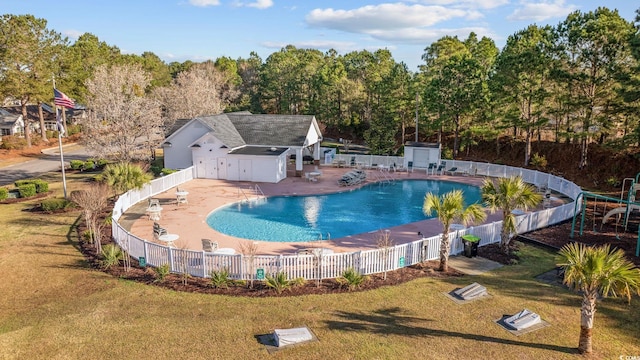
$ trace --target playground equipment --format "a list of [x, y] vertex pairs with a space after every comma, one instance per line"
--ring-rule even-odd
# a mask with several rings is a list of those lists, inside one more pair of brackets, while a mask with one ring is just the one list
[[[604, 200], [603, 211], [606, 211], [607, 203], [610, 202], [624, 205], [612, 209], [604, 214], [601, 227], [614, 215], [618, 215], [618, 219], [616, 222], [616, 237], [618, 237], [617, 232], [617, 227], [620, 215], [624, 214], [623, 222], [624, 230], [627, 231], [629, 217], [632, 211], [640, 211], [640, 202], [636, 202], [637, 194], [640, 189], [639, 178], [640, 180], [640, 173], [638, 173], [635, 178], [625, 178], [622, 185], [621, 194], [619, 199], [587, 192], [581, 192], [576, 199], [573, 219], [570, 237], [573, 238], [574, 236], [576, 221], [579, 213], [581, 217], [579, 235], [583, 235], [584, 223], [585, 225], [587, 199], [592, 199], [594, 203], [593, 215], [594, 217], [593, 223], [594, 231], [596, 231], [595, 217], [598, 207], [598, 200]], [[635, 255], [640, 257], [640, 226], [638, 236]], [[627, 191], [626, 182], [631, 181]], [[581, 211], [578, 211], [578, 206], [581, 206]]]

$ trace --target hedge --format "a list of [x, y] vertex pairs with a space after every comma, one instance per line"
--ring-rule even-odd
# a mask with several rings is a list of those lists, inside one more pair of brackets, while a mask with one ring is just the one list
[[46, 181], [39, 179], [27, 179], [23, 180], [18, 180], [14, 183], [16, 187], [18, 187], [29, 184], [34, 184], [36, 188], [36, 193], [45, 193], [49, 191], [49, 185]]
[[20, 197], [25, 198], [31, 197], [36, 195], [36, 185], [32, 183], [28, 183], [30, 184], [26, 184], [19, 186], [18, 187]]
[[42, 200], [41, 204], [41, 208], [45, 211], [53, 211], [58, 210], [65, 209], [73, 205], [73, 203], [63, 198], [54, 198], [50, 199]]
[[72, 160], [71, 159], [70, 164], [71, 169], [75, 170], [79, 170], [83, 169], [85, 162], [81, 160]]
[[9, 192], [7, 188], [0, 188], [0, 201], [8, 198], [8, 194]]

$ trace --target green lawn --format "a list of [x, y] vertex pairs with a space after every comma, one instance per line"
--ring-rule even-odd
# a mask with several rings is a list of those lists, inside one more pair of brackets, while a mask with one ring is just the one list
[[[256, 299], [182, 293], [117, 279], [88, 268], [77, 248], [72, 227], [80, 213], [40, 215], [24, 211], [33, 204], [0, 205], [0, 305], [0, 359], [73, 359], [84, 358], [115, 359], [143, 358], [172, 359], [259, 359], [268, 357], [276, 359], [487, 359], [577, 359], [580, 296], [562, 288], [538, 282], [533, 277], [554, 267], [553, 253], [523, 245], [520, 264], [502, 268], [482, 276], [445, 279], [424, 278], [394, 287], [386, 287], [373, 291], [324, 296], [280, 297]], [[630, 306], [622, 299], [606, 299], [598, 304], [594, 334], [594, 359], [618, 359], [621, 355], [640, 356], [640, 301], [636, 295]], [[255, 339], [256, 335], [270, 333], [276, 328], [296, 327], [307, 324], [321, 341], [280, 351], [270, 355]], [[540, 314], [552, 326], [517, 337], [493, 323], [504, 314], [512, 314], [525, 307]], [[475, 281], [487, 286], [491, 298], [462, 305], [456, 304], [442, 294]], [[83, 185], [81, 174], [69, 177], [69, 192]], [[52, 188], [61, 194], [61, 185], [52, 183]]]

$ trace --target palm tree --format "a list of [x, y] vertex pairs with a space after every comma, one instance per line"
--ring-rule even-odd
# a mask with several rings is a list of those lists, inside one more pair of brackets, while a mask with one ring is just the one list
[[592, 353], [592, 331], [596, 306], [596, 301], [599, 296], [605, 297], [623, 295], [630, 301], [632, 292], [640, 293], [640, 270], [632, 263], [625, 258], [624, 252], [620, 249], [611, 250], [609, 244], [598, 247], [589, 247], [583, 244], [575, 243], [569, 243], [560, 250], [560, 264], [564, 269], [564, 283], [574, 289], [582, 292], [583, 296], [581, 311], [581, 328], [578, 349], [581, 353]]
[[542, 199], [541, 195], [537, 193], [536, 189], [532, 186], [524, 182], [520, 176], [515, 177], [501, 178], [495, 183], [490, 179], [485, 180], [481, 190], [484, 203], [494, 213], [500, 209], [502, 210], [503, 218], [501, 233], [501, 241], [500, 246], [503, 253], [508, 254], [511, 238], [511, 234], [515, 234], [517, 230], [515, 220], [515, 215], [511, 212], [517, 209], [525, 211], [531, 207], [535, 207]]
[[140, 189], [152, 180], [152, 175], [144, 171], [140, 166], [129, 163], [116, 163], [114, 164], [110, 164], [106, 166], [101, 175], [101, 179], [114, 190], [115, 194], [120, 194], [133, 189]]
[[438, 218], [443, 225], [443, 230], [440, 248], [440, 262], [439, 271], [448, 271], [448, 260], [450, 249], [450, 242], [449, 238], [450, 226], [454, 221], [467, 225], [471, 223], [480, 223], [486, 219], [486, 214], [483, 208], [480, 204], [472, 204], [465, 208], [463, 193], [461, 190], [453, 190], [439, 197], [431, 193], [427, 193], [423, 204], [423, 212], [426, 216], [430, 216], [434, 211]]

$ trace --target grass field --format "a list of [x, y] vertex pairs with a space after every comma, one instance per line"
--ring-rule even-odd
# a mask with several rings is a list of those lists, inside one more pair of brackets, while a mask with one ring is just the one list
[[[563, 288], [536, 281], [533, 277], [554, 267], [553, 254], [530, 246], [522, 246], [520, 264], [499, 269], [481, 276], [441, 279], [424, 278], [394, 287], [387, 287], [372, 291], [333, 295], [296, 297], [242, 298], [182, 293], [117, 279], [88, 268], [76, 247], [73, 227], [80, 213], [41, 215], [26, 211], [33, 203], [0, 204], [0, 359], [202, 359], [483, 359], [582, 359], [575, 350], [578, 341], [580, 296]], [[593, 359], [617, 359], [621, 356], [640, 356], [640, 301], [636, 295], [629, 306], [624, 299], [606, 299], [599, 303], [595, 321]], [[255, 335], [270, 333], [276, 328], [298, 327], [306, 324], [317, 336], [319, 341], [269, 354], [256, 340]], [[523, 308], [537, 312], [551, 326], [517, 337], [493, 323], [505, 314], [513, 314]], [[476, 281], [487, 287], [492, 297], [460, 306], [447, 298], [444, 293]], [[81, 176], [73, 174], [68, 177], [69, 191], [85, 186]], [[53, 182], [51, 188], [61, 195], [61, 184]], [[47, 178], [55, 182], [58, 174]]]

